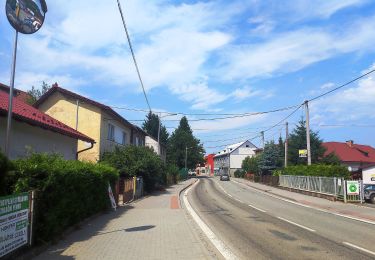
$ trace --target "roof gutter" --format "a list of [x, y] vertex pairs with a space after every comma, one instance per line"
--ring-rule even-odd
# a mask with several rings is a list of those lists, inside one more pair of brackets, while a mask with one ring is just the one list
[[91, 142], [91, 146], [82, 150], [76, 152], [76, 160], [78, 160], [78, 155], [83, 152], [91, 149], [94, 147], [95, 142]]

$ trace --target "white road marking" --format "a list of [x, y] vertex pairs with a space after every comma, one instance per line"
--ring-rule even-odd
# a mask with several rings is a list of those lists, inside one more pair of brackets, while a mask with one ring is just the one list
[[348, 246], [352, 247], [367, 253], [375, 256], [375, 252], [371, 251], [355, 245], [348, 242], [344, 242], [342, 243]]
[[235, 200], [241, 203], [243, 203], [243, 201], [239, 200], [241, 199], [235, 198], [234, 197]]
[[284, 221], [299, 227], [307, 230], [312, 232], [316, 232], [316, 231], [312, 229], [302, 225], [296, 223], [281, 217], [277, 217], [280, 219]]
[[183, 198], [186, 208], [192, 217], [205, 234], [207, 237], [217, 249], [223, 256], [226, 259], [239, 259], [225, 244], [225, 243], [218, 238], [213, 232], [203, 221], [194, 210], [190, 204], [187, 198], [187, 196], [189, 192], [199, 181], [194, 184], [194, 185], [190, 187], [184, 192], [184, 196]]
[[232, 182], [234, 182], [240, 185], [244, 186], [253, 190], [256, 192], [275, 198], [286, 202], [300, 206], [307, 208], [313, 209], [318, 211], [330, 214], [337, 216], [343, 217], [349, 219], [362, 222], [369, 224], [375, 225], [375, 222], [354, 217], [349, 216], [334, 212], [329, 211], [314, 207], [310, 206], [300, 203], [287, 199], [274, 195], [268, 193], [263, 191], [260, 191], [248, 185], [232, 180]]
[[248, 206], [255, 209], [264, 213], [266, 213], [266, 211], [262, 209], [261, 209], [249, 204]]

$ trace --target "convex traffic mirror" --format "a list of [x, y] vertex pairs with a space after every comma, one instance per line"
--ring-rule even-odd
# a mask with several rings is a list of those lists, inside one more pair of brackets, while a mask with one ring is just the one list
[[46, 2], [43, 0], [6, 0], [6, 13], [8, 20], [14, 29], [18, 32], [26, 34], [30, 34], [34, 33], [40, 29], [43, 24], [47, 10]]

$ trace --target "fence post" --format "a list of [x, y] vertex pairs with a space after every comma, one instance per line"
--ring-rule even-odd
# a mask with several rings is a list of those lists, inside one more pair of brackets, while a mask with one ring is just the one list
[[320, 176], [319, 178], [319, 188], [320, 194], [322, 191], [322, 180]]
[[347, 203], [347, 197], [346, 184], [346, 180], [343, 180], [343, 184], [342, 182], [343, 186], [344, 196], [344, 203]]
[[333, 180], [334, 182], [334, 194], [337, 199], [337, 179], [335, 176]]
[[34, 190], [32, 191], [31, 192], [31, 197], [30, 195], [31, 200], [30, 207], [30, 228], [29, 241], [29, 245], [32, 246], [34, 242], [34, 233], [35, 211], [35, 207], [36, 191]]
[[363, 185], [363, 181], [361, 181], [363, 180], [359, 181], [360, 189], [359, 188], [360, 194], [360, 203], [362, 204], [364, 200], [364, 195], [363, 197], [364, 193], [363, 187], [364, 189]]
[[307, 178], [307, 190], [310, 191], [310, 176], [306, 176]]

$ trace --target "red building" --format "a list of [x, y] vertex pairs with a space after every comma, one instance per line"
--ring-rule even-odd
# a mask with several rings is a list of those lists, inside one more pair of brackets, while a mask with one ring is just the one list
[[205, 168], [207, 169], [207, 173], [208, 173], [212, 176], [214, 173], [214, 155], [216, 154], [207, 154], [209, 155], [205, 156]]

